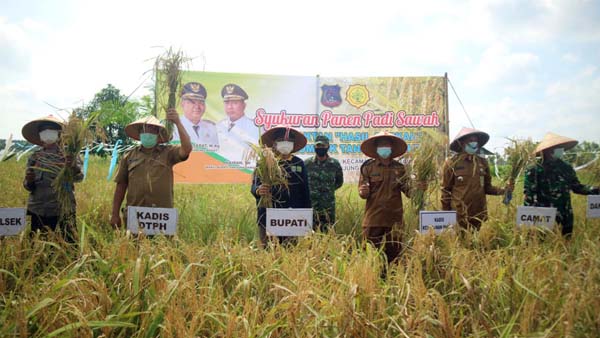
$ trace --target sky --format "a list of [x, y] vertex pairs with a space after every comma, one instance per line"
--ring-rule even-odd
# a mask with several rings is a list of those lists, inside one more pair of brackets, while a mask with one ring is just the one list
[[600, 142], [600, 1], [582, 0], [504, 1], [488, 0], [466, 1], [282, 1], [211, 1], [168, 1], [0, 0], [0, 138], [6, 138], [11, 133], [19, 140], [21, 127], [30, 120], [57, 112], [55, 107], [70, 109], [91, 101], [96, 93], [110, 83], [127, 95], [138, 97], [147, 94], [152, 60], [167, 46], [179, 48], [194, 59], [190, 69], [217, 72], [320, 76], [443, 76], [446, 72], [467, 113], [449, 89], [450, 137], [454, 137], [463, 126], [471, 126], [467, 114], [475, 127], [491, 135], [487, 149], [500, 152], [510, 138], [531, 138], [539, 141], [547, 131], [551, 131], [580, 140]]

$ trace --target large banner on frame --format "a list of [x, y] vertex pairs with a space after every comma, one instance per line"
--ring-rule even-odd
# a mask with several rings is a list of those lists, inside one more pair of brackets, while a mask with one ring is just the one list
[[[250, 183], [255, 162], [250, 155], [248, 143], [258, 144], [259, 135], [273, 126], [288, 125], [302, 131], [308, 140], [307, 146], [296, 154], [303, 158], [314, 156], [314, 143], [317, 135], [324, 134], [330, 139], [330, 155], [338, 159], [342, 165], [346, 182], [358, 181], [360, 165], [367, 159], [360, 151], [361, 142], [380, 131], [389, 131], [404, 139], [408, 145], [408, 151], [417, 147], [425, 129], [447, 134], [447, 89], [445, 77], [312, 77], [200, 72], [183, 72], [182, 80], [183, 88], [178, 106], [182, 121], [195, 146], [189, 160], [174, 167], [176, 182], [197, 183]], [[171, 143], [180, 143], [176, 132]]]

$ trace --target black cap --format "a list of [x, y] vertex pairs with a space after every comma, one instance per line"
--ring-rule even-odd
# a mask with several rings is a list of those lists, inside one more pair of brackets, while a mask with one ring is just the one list
[[315, 140], [315, 142], [316, 140], [315, 145], [323, 144], [321, 145], [329, 146], [329, 139], [324, 135], [318, 135]]
[[197, 82], [187, 82], [183, 87], [181, 94], [181, 98], [184, 99], [188, 98], [189, 99], [193, 99], [198, 100], [205, 101], [207, 94], [206, 88], [201, 84]]
[[235, 84], [227, 84], [222, 88], [221, 95], [222, 96], [224, 101], [237, 100], [244, 100], [248, 99], [248, 95], [247, 94], [242, 88]]

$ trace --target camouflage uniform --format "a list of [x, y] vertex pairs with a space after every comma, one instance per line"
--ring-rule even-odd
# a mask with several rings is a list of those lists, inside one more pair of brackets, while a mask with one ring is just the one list
[[562, 225], [562, 234], [569, 237], [573, 230], [573, 211], [571, 202], [570, 191], [584, 195], [595, 194], [599, 194], [599, 189], [584, 185], [580, 183], [573, 168], [570, 165], [559, 159], [550, 159], [552, 160], [541, 161], [527, 169], [524, 181], [524, 205], [528, 206], [549, 207], [555, 207], [557, 210], [557, 223]]
[[310, 194], [314, 215], [314, 227], [319, 226], [320, 231], [327, 231], [330, 224], [334, 224], [336, 219], [335, 214], [335, 191], [343, 185], [343, 172], [339, 161], [329, 156], [323, 161], [318, 160], [316, 156], [314, 156], [305, 160], [305, 165], [308, 175]]

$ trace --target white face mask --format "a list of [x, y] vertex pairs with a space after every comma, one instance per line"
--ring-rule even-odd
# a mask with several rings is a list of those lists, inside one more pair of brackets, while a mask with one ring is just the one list
[[51, 144], [56, 143], [58, 139], [59, 131], [57, 130], [50, 129], [46, 129], [38, 133], [40, 134], [39, 135], [40, 139], [44, 144]]
[[290, 141], [278, 141], [276, 144], [276, 149], [280, 154], [284, 155], [288, 155], [292, 152], [294, 145], [294, 143]]

